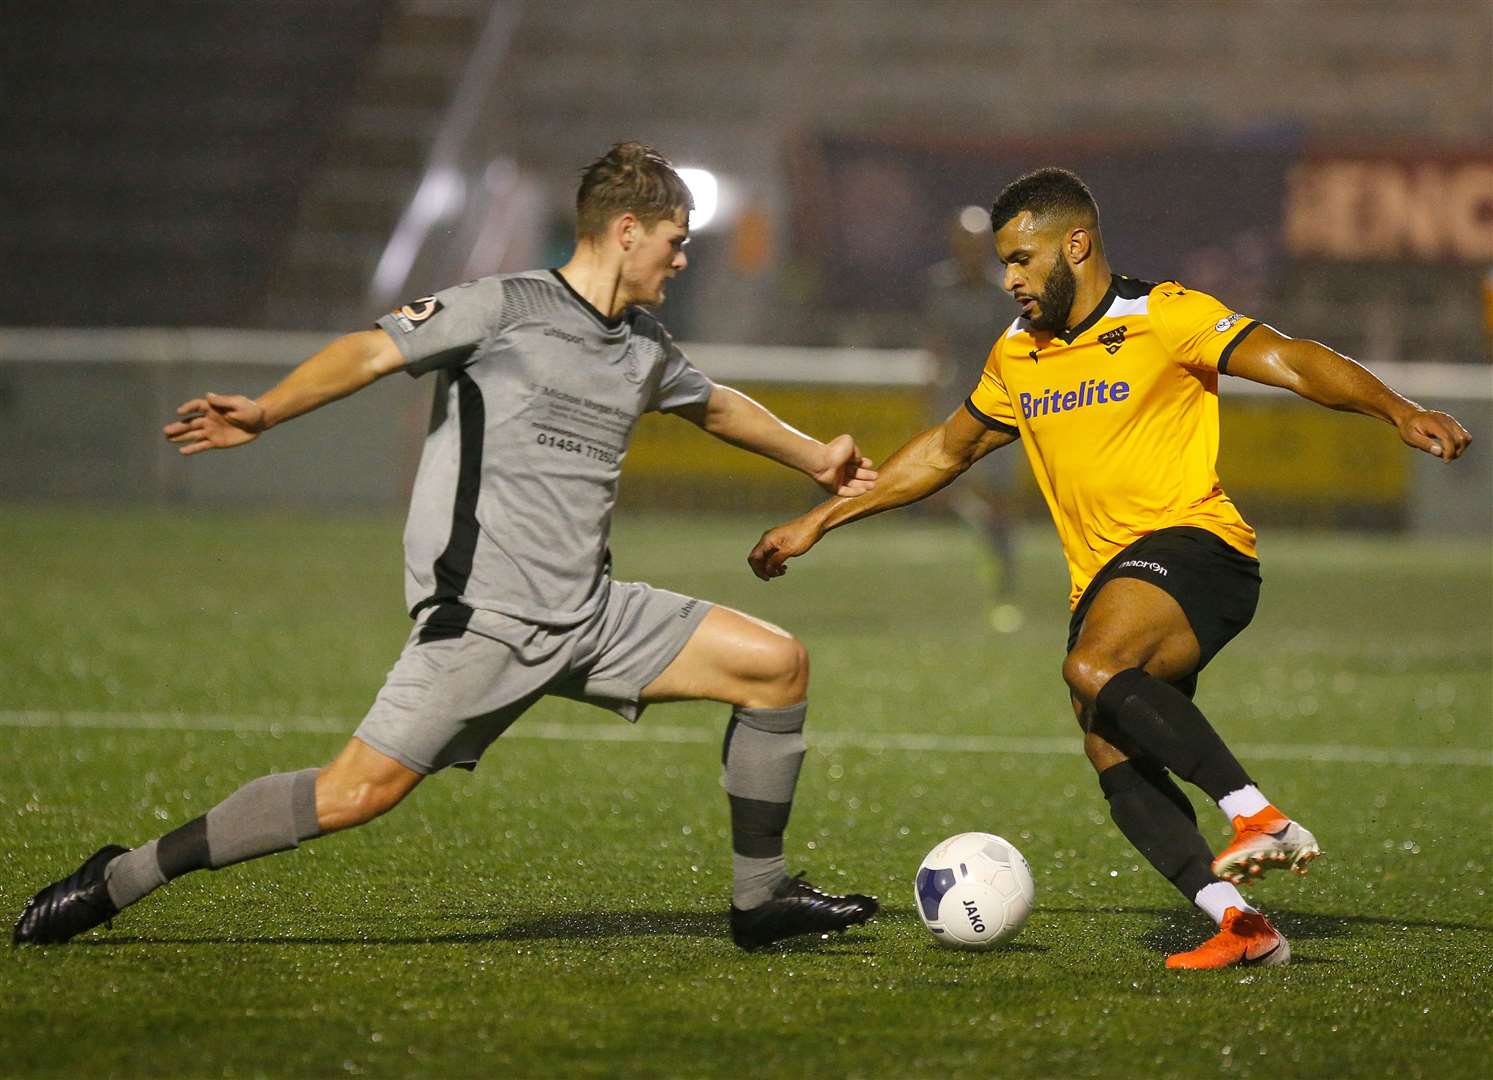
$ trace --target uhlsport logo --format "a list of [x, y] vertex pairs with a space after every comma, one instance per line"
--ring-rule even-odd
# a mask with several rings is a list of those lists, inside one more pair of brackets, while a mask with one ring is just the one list
[[1126, 401], [1131, 391], [1127, 381], [1089, 380], [1083, 381], [1077, 389], [1045, 389], [1037, 396], [1027, 393], [1020, 393], [1019, 398], [1023, 416], [1029, 419], [1056, 413], [1069, 412], [1094, 405], [1101, 405]]

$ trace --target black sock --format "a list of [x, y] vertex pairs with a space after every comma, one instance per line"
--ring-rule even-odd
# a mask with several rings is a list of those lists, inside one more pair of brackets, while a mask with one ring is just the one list
[[1212, 853], [1193, 820], [1183, 812], [1170, 795], [1159, 788], [1129, 760], [1100, 772], [1098, 781], [1109, 803], [1112, 820], [1132, 845], [1191, 902], [1202, 888], [1218, 880], [1211, 872]]
[[1094, 704], [1098, 718], [1115, 726], [1143, 751], [1183, 779], [1198, 786], [1215, 801], [1251, 783], [1246, 773], [1197, 707], [1175, 687], [1134, 667], [1114, 675], [1100, 691]]
[[1197, 823], [1196, 812], [1183, 790], [1175, 783], [1163, 765], [1150, 758], [1141, 756], [1130, 758], [1130, 764], [1139, 773], [1155, 788], [1168, 798], [1186, 817], [1195, 827]]

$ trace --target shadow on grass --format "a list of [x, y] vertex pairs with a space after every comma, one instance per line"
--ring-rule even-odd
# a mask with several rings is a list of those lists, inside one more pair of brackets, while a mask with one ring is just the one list
[[582, 912], [571, 914], [542, 916], [510, 923], [494, 935], [496, 940], [510, 941], [626, 937], [644, 937], [658, 935], [693, 937], [722, 937], [728, 934], [727, 918], [722, 914], [655, 911], [629, 911], [625, 912]]
[[[273, 946], [342, 945], [416, 946], [420, 945], [477, 944], [547, 940], [574, 940], [671, 936], [730, 940], [728, 923], [724, 914], [636, 909], [624, 912], [582, 912], [537, 917], [510, 922], [497, 929], [423, 934], [295, 935], [266, 935], [204, 934], [196, 937], [131, 935], [91, 938], [74, 943], [91, 947], [147, 945], [268, 945]], [[853, 945], [855, 928], [851, 929], [849, 938], [835, 935], [826, 940], [810, 935], [781, 943], [772, 951], [817, 951], [836, 944]], [[459, 915], [453, 918], [498, 922], [495, 916]]]
[[[1350, 915], [1324, 912], [1282, 911], [1268, 913], [1272, 923], [1291, 941], [1353, 937], [1364, 927], [1382, 927], [1391, 929], [1461, 931], [1493, 936], [1493, 926], [1473, 923], [1461, 923], [1364, 915]], [[1137, 940], [1153, 951], [1171, 953], [1194, 948], [1199, 942], [1199, 929], [1204, 920], [1197, 912], [1182, 908], [1128, 907], [1089, 908], [1072, 907], [1043, 907], [1043, 912], [1090, 915], [1106, 913], [1157, 916], [1163, 921], [1142, 933]], [[1326, 963], [1298, 956], [1292, 961], [1297, 964]]]
[[[217, 935], [181, 936], [127, 935], [90, 938], [73, 943], [87, 947], [149, 945], [258, 945], [281, 946], [322, 945], [431, 945], [673, 936], [730, 940], [725, 914], [648, 910], [583, 912], [515, 920], [496, 929], [418, 934]], [[1493, 926], [1374, 916], [1296, 911], [1271, 914], [1274, 922], [1291, 941], [1352, 937], [1364, 927], [1464, 931], [1493, 936]], [[1084, 915], [1109, 914], [1154, 916], [1160, 921], [1140, 934], [1137, 940], [1153, 951], [1169, 953], [1196, 947], [1203, 924], [1201, 916], [1185, 908], [1043, 906], [1040, 913]], [[801, 937], [777, 944], [766, 952], [832, 951], [870, 955], [856, 927], [843, 935]], [[1002, 947], [1004, 952], [1043, 953], [1049, 946], [1018, 940]], [[907, 909], [890, 908], [877, 917], [879, 923], [900, 923], [915, 917]], [[496, 921], [492, 915], [454, 915], [453, 920]]]

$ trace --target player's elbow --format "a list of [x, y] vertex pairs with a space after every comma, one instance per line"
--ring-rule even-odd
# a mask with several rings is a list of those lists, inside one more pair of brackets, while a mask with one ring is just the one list
[[392, 336], [382, 329], [356, 332], [345, 336], [341, 341], [353, 354], [369, 378], [370, 382], [404, 367], [404, 358]]
[[1307, 385], [1347, 368], [1358, 368], [1359, 364], [1323, 343], [1309, 338], [1294, 338], [1278, 334], [1267, 354], [1268, 362], [1286, 378], [1291, 380], [1290, 388]]
[[710, 435], [728, 441], [732, 440], [738, 414], [739, 395], [728, 387], [716, 385], [706, 401], [692, 403], [673, 410], [673, 414], [694, 424]]
[[924, 459], [925, 467], [948, 480], [952, 480], [967, 471], [979, 457], [973, 446], [952, 446], [946, 441], [935, 441]]

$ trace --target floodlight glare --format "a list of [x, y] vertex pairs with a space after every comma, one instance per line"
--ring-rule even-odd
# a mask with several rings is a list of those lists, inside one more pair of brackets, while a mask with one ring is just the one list
[[989, 230], [991, 219], [989, 211], [979, 206], [969, 205], [962, 209], [958, 218], [960, 226], [969, 233], [979, 234]]
[[690, 191], [695, 206], [689, 218], [689, 227], [693, 231], [703, 230], [717, 214], [719, 184], [714, 174], [706, 169], [694, 168], [680, 168], [676, 171]]

